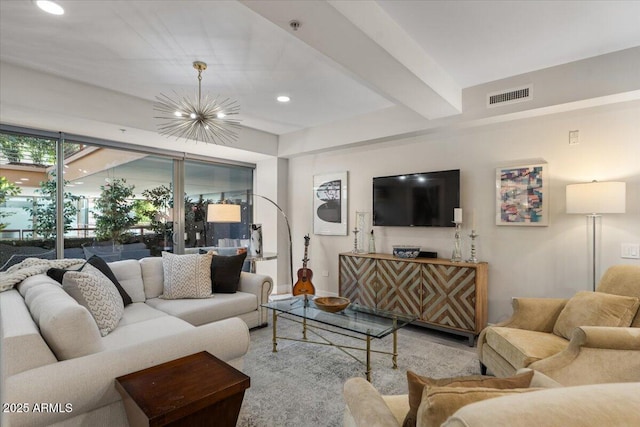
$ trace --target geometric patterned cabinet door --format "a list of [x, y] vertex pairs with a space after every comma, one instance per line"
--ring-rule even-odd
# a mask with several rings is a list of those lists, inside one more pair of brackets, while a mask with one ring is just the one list
[[440, 259], [398, 259], [389, 254], [363, 254], [345, 253], [339, 255], [339, 290], [340, 294], [362, 305], [405, 314], [412, 314], [418, 317], [414, 324], [454, 333], [468, 337], [470, 345], [487, 323], [487, 298], [488, 264], [484, 262], [476, 263], [456, 262]]
[[427, 264], [422, 266], [422, 273], [424, 280], [424, 289], [422, 301], [422, 313], [420, 317], [424, 320], [444, 326], [448, 326], [464, 330], [475, 330], [475, 307], [476, 303], [475, 280], [476, 269], [472, 268], [467, 268], [450, 265]]
[[358, 257], [344, 257], [340, 256], [339, 279], [340, 295], [350, 299], [352, 303], [356, 303], [368, 307], [375, 307], [375, 297], [376, 279], [375, 260], [373, 259]]
[[377, 260], [377, 269], [378, 281], [384, 288], [384, 292], [380, 297], [380, 302], [378, 308], [389, 311], [421, 317], [421, 299], [422, 291], [420, 269], [420, 265], [394, 260]]

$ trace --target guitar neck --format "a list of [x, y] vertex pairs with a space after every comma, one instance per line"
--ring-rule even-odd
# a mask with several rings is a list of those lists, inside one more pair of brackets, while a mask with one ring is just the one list
[[309, 239], [307, 238], [305, 238], [305, 245], [303, 262], [303, 268], [306, 272], [307, 267], [308, 257], [308, 251]]

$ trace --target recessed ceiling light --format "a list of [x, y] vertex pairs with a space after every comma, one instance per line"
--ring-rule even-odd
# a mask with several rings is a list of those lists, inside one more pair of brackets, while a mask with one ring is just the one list
[[290, 97], [285, 95], [281, 95], [276, 98], [278, 102], [285, 103], [289, 102], [290, 101]]
[[53, 1], [47, 0], [38, 0], [34, 3], [42, 10], [48, 13], [55, 15], [64, 15], [64, 9], [60, 5]]

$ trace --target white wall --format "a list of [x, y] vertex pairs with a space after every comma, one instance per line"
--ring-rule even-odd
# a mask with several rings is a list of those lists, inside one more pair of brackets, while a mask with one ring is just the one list
[[[303, 234], [311, 233], [309, 267], [314, 271], [313, 282], [319, 294], [338, 294], [338, 253], [352, 250], [353, 236], [313, 236], [312, 207], [312, 175], [340, 171], [349, 171], [349, 228], [353, 226], [355, 211], [372, 210], [372, 177], [377, 176], [461, 168], [461, 205], [465, 211], [465, 222], [469, 225], [472, 208], [476, 210], [478, 234], [478, 258], [489, 263], [489, 322], [505, 319], [511, 312], [510, 299], [514, 296], [547, 297], [569, 297], [577, 291], [590, 289], [589, 272], [588, 237], [585, 216], [565, 214], [565, 186], [577, 182], [619, 180], [627, 182], [627, 214], [603, 216], [601, 234], [601, 271], [614, 264], [623, 263], [640, 265], [640, 260], [620, 259], [621, 243], [640, 243], [640, 101], [620, 104], [472, 128], [454, 130], [414, 138], [297, 157], [289, 161], [290, 218], [292, 222], [295, 261], [303, 255]], [[550, 173], [550, 225], [546, 227], [512, 227], [495, 225], [495, 168], [526, 163], [547, 161]], [[453, 229], [375, 227], [377, 252], [390, 252], [393, 244], [419, 244], [424, 250], [436, 250], [443, 259], [451, 256]], [[580, 130], [580, 145], [568, 146], [569, 130]], [[469, 226], [464, 226], [463, 257], [469, 257]]]

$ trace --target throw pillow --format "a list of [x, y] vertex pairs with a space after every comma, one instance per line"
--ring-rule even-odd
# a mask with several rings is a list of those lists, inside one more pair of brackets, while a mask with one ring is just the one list
[[604, 293], [600, 292], [581, 291], [575, 294], [567, 303], [559, 315], [553, 330], [554, 334], [561, 336], [567, 339], [571, 339], [571, 334], [576, 327], [583, 326], [604, 326], [629, 327], [637, 312], [640, 302], [639, 298]]
[[162, 260], [164, 276], [163, 293], [162, 298], [167, 299], [198, 298], [208, 298], [212, 297], [211, 279], [211, 265], [212, 255], [208, 254], [194, 254], [178, 255], [166, 252], [162, 252]]
[[211, 273], [212, 291], [215, 293], [233, 293], [237, 292], [240, 278], [243, 266], [247, 253], [245, 252], [238, 255], [232, 256], [228, 256], [214, 255], [211, 264]]
[[124, 306], [131, 304], [132, 300], [128, 293], [123, 288], [106, 262], [101, 258], [96, 255], [92, 255], [86, 263], [79, 265], [79, 268], [69, 269], [52, 268], [47, 271], [47, 275], [55, 280], [62, 285], [64, 275], [69, 271], [82, 271], [86, 264], [90, 264], [101, 272], [115, 285], [118, 292], [122, 299]]
[[83, 263], [72, 266], [70, 269], [58, 268], [51, 268], [47, 270], [46, 274], [57, 282], [62, 284], [65, 273], [72, 271], [81, 271], [86, 263]]
[[469, 404], [480, 401], [512, 394], [517, 394], [540, 390], [540, 388], [520, 388], [504, 389], [477, 387], [451, 387], [447, 386], [441, 387], [425, 387], [417, 415], [420, 425], [427, 427], [439, 427], [442, 423], [459, 409]]
[[81, 305], [87, 308], [97, 323], [99, 331], [103, 337], [116, 328], [124, 312], [124, 306], [121, 298], [114, 284], [101, 272], [91, 265], [85, 264], [82, 271], [69, 271], [64, 274], [62, 284], [63, 289], [77, 301]]
[[511, 377], [503, 378], [498, 378], [490, 376], [481, 376], [481, 375], [452, 378], [436, 379], [418, 375], [411, 371], [407, 371], [408, 389], [408, 396], [410, 409], [403, 423], [403, 427], [416, 427], [418, 409], [421, 403], [424, 389], [432, 387], [440, 387], [444, 386], [455, 387], [481, 387], [499, 389], [523, 388], [528, 387], [534, 374], [533, 370]]
[[115, 286], [119, 293], [122, 298], [124, 306], [126, 306], [132, 303], [132, 299], [119, 282], [105, 260], [96, 255], [92, 255], [88, 260], [87, 263], [91, 265], [103, 273], [106, 277], [110, 279]]

